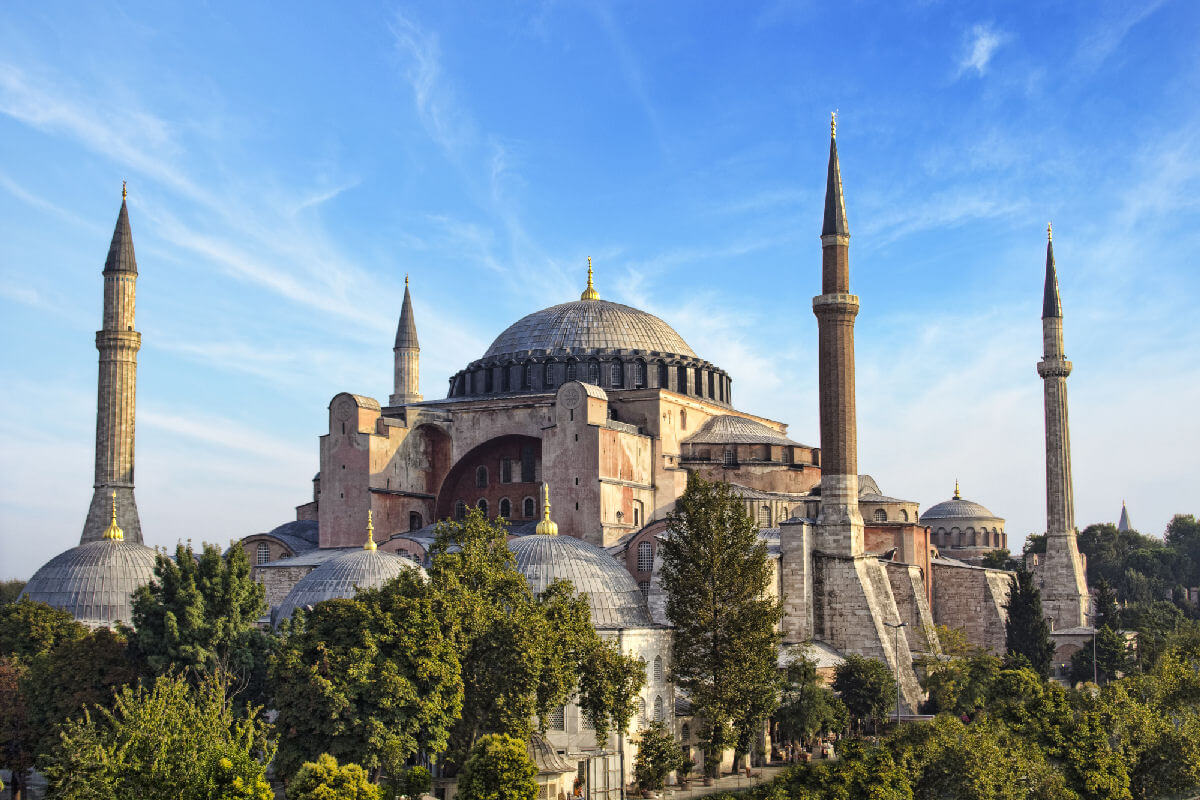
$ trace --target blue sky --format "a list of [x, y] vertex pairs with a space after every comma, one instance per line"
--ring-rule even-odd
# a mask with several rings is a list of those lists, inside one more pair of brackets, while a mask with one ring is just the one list
[[100, 273], [126, 178], [140, 271], [137, 493], [148, 544], [228, 540], [284, 522], [310, 495], [329, 399], [342, 389], [386, 398], [404, 274], [411, 274], [426, 397], [443, 396], [448, 376], [479, 355], [508, 323], [533, 310], [578, 297], [590, 254], [601, 295], [660, 314], [702, 355], [730, 371], [738, 408], [789, 422], [793, 439], [818, 443], [814, 317], [829, 111], [840, 108], [839, 145], [851, 232], [852, 286], [863, 302], [857, 328], [860, 465], [890, 494], [933, 505], [961, 479], [963, 492], [1006, 518], [1013, 543], [1045, 525], [1039, 321], [1046, 221], [1053, 220], [1065, 315], [1078, 524], [1115, 520], [1124, 498], [1139, 529], [1159, 535], [1172, 514], [1195, 508], [1200, 446], [1200, 268], [1200, 5], [1177, 2], [878, 3], [7, 3], [0, 19], [0, 333], [0, 577], [22, 577], [78, 539], [91, 492]]

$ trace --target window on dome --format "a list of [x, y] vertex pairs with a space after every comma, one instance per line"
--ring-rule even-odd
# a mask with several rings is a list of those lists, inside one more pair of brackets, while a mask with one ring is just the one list
[[577, 379], [577, 362], [573, 359], [566, 362], [566, 381], [572, 381]]
[[647, 366], [645, 362], [639, 359], [640, 360], [635, 361], [635, 373], [634, 377], [635, 383], [635, 388], [645, 388], [647, 385]]
[[707, 373], [708, 377], [708, 390], [707, 395], [710, 399], [715, 397], [714, 383], [715, 375], [710, 371]]
[[488, 484], [488, 469], [484, 466], [478, 466], [476, 472], [476, 488], [486, 488]]
[[523, 516], [527, 519], [533, 519], [536, 515], [536, 504], [534, 498], [528, 497], [523, 500]]
[[621, 388], [623, 385], [623, 364], [619, 361], [615, 361], [611, 363], [610, 376], [610, 385], [615, 388]]
[[265, 542], [259, 542], [257, 546], [256, 559], [257, 564], [267, 564], [270, 560], [270, 556], [269, 545]]
[[649, 542], [644, 541], [638, 544], [637, 559], [637, 570], [640, 572], [648, 572], [652, 571], [653, 565], [653, 545]]
[[592, 360], [587, 363], [587, 382], [598, 386], [600, 382], [600, 365], [598, 361]]
[[666, 389], [668, 388], [669, 380], [669, 369], [666, 363], [662, 362], [658, 362], [658, 384], [659, 388]]
[[736, 466], [737, 462], [736, 453], [735, 449], [729, 448], [724, 451], [723, 458], [723, 464], [726, 466]]
[[531, 362], [527, 362], [523, 365], [522, 372], [522, 381], [521, 388], [527, 390], [532, 389], [533, 375], [533, 366]]
[[507, 519], [511, 518], [511, 501], [507, 498], [502, 498], [499, 503], [499, 516]]
[[409, 530], [414, 531], [423, 527], [423, 520], [422, 516], [419, 512], [413, 511], [409, 515]]
[[687, 394], [688, 390], [688, 376], [686, 366], [680, 365], [677, 369], [677, 386], [676, 391], [681, 394]]
[[781, 457], [784, 464], [793, 464], [793, 457], [792, 448], [789, 446], [784, 446], [781, 451]]
[[455, 519], [460, 521], [465, 519], [466, 515], [466, 507], [464, 501], [460, 500], [455, 502], [454, 513]]
[[484, 389], [485, 393], [492, 393], [494, 389], [494, 380], [493, 371], [490, 367], [484, 370]]
[[477, 502], [477, 507], [482, 513], [484, 517], [488, 517], [489, 506], [488, 502], [486, 498], [480, 498]]
[[909, 517], [908, 513], [906, 509], [900, 509], [900, 515], [901, 521], [905, 522], [909, 522]]
[[501, 391], [506, 392], [510, 391], [511, 379], [511, 371], [512, 369], [511, 365], [505, 364], [501, 370]]
[[873, 513], [873, 517], [874, 521], [879, 522], [887, 522], [887, 513], [885, 509], [876, 509]]
[[548, 361], [543, 364], [542, 385], [543, 389], [550, 388], [555, 385], [556, 371], [555, 366], [552, 362]]

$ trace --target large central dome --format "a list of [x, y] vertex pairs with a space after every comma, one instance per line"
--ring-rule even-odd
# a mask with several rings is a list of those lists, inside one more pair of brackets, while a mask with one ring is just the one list
[[537, 350], [547, 351], [632, 350], [695, 357], [695, 353], [678, 333], [659, 317], [629, 306], [604, 300], [580, 300], [561, 304], [537, 311], [522, 318], [503, 331], [484, 354], [484, 358]]

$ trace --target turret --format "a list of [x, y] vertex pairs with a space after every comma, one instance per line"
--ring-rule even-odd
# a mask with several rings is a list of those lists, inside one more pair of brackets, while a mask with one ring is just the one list
[[389, 404], [394, 406], [419, 402], [423, 399], [419, 389], [419, 358], [420, 350], [412, 307], [408, 276], [406, 275], [403, 302], [394, 345], [394, 392], [389, 399]]

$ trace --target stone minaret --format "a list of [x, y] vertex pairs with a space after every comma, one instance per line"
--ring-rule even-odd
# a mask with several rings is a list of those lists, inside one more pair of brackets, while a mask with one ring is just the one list
[[408, 277], [406, 275], [403, 302], [394, 347], [394, 392], [389, 399], [389, 404], [393, 406], [419, 402], [423, 399], [419, 391], [419, 356], [420, 350], [410, 297]]
[[855, 395], [854, 323], [859, 307], [858, 297], [849, 293], [848, 232], [836, 142], [836, 120], [831, 120], [831, 137], [822, 235], [822, 294], [813, 299], [813, 309], [818, 321], [819, 405], [821, 453], [821, 502], [816, 549], [829, 554], [856, 556], [864, 553], [863, 524], [858, 503], [857, 455]]
[[94, 493], [81, 538], [81, 543], [102, 539], [113, 518], [114, 502], [116, 522], [123, 531], [125, 540], [138, 543], [143, 541], [134, 494], [134, 457], [137, 354], [140, 348], [141, 334], [134, 330], [134, 316], [137, 269], [126, 201], [126, 192], [123, 184], [122, 203], [104, 268], [104, 300], [102, 328], [96, 335], [99, 363], [95, 459]]
[[1044, 383], [1047, 514], [1047, 551], [1038, 572], [1044, 612], [1058, 630], [1087, 625], [1088, 593], [1083, 565], [1077, 547], [1074, 515], [1066, 380], [1073, 366], [1064, 356], [1062, 310], [1052, 246], [1052, 234], [1048, 225], [1048, 235], [1042, 323], [1044, 355], [1036, 368]]

